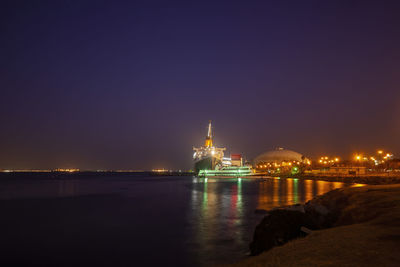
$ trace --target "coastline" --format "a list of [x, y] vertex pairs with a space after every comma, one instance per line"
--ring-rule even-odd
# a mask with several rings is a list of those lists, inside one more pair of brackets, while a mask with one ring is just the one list
[[380, 265], [387, 266], [399, 266], [400, 256], [397, 252], [400, 242], [400, 184], [395, 185], [370, 185], [363, 187], [353, 187], [334, 190], [315, 198], [305, 205], [316, 205], [328, 207], [328, 211], [334, 209], [335, 218], [330, 217], [330, 226], [323, 229], [313, 230], [305, 238], [296, 238], [281, 246], [277, 246], [256, 256], [252, 256], [231, 266], [376, 266]]
[[[351, 176], [323, 175], [313, 175], [299, 174], [297, 175], [282, 175], [278, 177], [283, 178], [299, 179], [308, 180], [320, 180], [334, 182], [352, 183], [361, 184], [375, 185], [396, 184], [400, 184], [400, 175], [375, 175], [355, 176]], [[276, 176], [267, 176], [261, 176], [260, 175], [261, 179], [266, 178], [273, 178]]]

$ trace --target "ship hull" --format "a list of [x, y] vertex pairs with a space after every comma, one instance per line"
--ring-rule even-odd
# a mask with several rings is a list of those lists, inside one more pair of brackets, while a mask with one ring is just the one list
[[218, 160], [216, 157], [207, 157], [195, 162], [194, 167], [195, 173], [198, 174], [200, 170], [214, 170], [219, 161]]
[[251, 167], [246, 166], [244, 167], [224, 167], [220, 169], [216, 170], [200, 170], [198, 174], [199, 177], [209, 177], [222, 178], [243, 177], [255, 175]]

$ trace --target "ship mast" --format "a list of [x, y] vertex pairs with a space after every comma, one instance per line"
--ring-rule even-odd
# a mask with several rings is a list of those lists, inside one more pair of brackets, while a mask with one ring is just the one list
[[208, 128], [208, 132], [205, 142], [205, 147], [211, 147], [213, 146], [212, 137], [212, 130], [211, 121], [210, 119]]
[[211, 120], [209, 121], [208, 132], [208, 136], [207, 134], [208, 138], [212, 139], [210, 138], [212, 138], [211, 133], [211, 128], [212, 130], [211, 124]]

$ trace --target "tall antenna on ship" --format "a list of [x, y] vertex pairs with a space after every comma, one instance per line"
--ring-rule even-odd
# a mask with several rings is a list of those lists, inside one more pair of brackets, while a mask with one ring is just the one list
[[211, 147], [213, 146], [212, 137], [212, 130], [211, 121], [210, 119], [208, 128], [208, 132], [205, 142], [205, 147]]

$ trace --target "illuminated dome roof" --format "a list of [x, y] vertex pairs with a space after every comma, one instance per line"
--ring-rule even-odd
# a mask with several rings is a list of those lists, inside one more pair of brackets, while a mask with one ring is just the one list
[[288, 162], [289, 161], [295, 161], [302, 162], [306, 160], [307, 160], [306, 157], [301, 154], [291, 150], [287, 150], [282, 148], [278, 148], [277, 150], [274, 150], [266, 152], [258, 156], [254, 159], [254, 163], [256, 164], [260, 162], [274, 162], [279, 163], [284, 161]]

